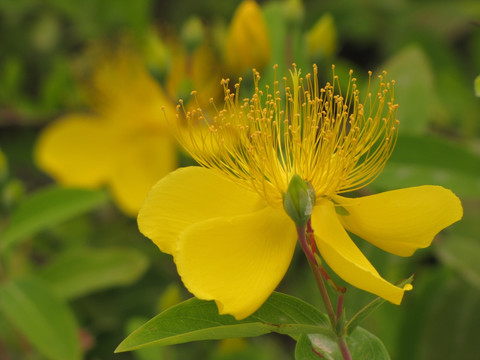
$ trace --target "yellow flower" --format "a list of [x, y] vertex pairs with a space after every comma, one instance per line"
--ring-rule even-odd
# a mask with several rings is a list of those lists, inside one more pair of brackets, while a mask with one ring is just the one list
[[[66, 115], [49, 125], [41, 134], [36, 145], [35, 156], [38, 166], [50, 175], [62, 185], [95, 188], [105, 185], [111, 190], [114, 200], [125, 213], [133, 216], [137, 214], [143, 200], [149, 189], [160, 178], [174, 169], [177, 163], [174, 137], [169, 133], [162, 105], [170, 103], [162, 90], [150, 76], [139, 59], [128, 51], [105, 57], [95, 69], [93, 76], [92, 98], [94, 102], [94, 113], [75, 113]], [[174, 107], [170, 105], [166, 110], [168, 116], [174, 116]]]
[[[411, 256], [416, 249], [427, 247], [438, 232], [462, 217], [461, 202], [451, 191], [438, 186], [420, 186], [352, 199], [338, 195], [364, 187], [377, 176], [384, 166], [396, 142], [398, 127], [396, 116], [397, 106], [393, 101], [393, 84], [380, 75], [378, 91], [360, 93], [352, 76], [346, 93], [341, 93], [337, 76], [323, 88], [318, 87], [317, 69], [314, 65], [314, 72], [302, 78], [296, 68], [292, 73], [293, 82], [289, 87], [285, 78], [285, 92], [281, 92], [278, 80], [263, 91], [258, 88], [259, 74], [254, 72], [256, 90], [251, 98], [240, 99], [238, 83], [234, 94], [229, 90], [229, 80], [222, 80], [226, 103], [214, 118], [206, 120], [200, 108], [184, 113], [189, 123], [208, 122], [211, 135], [203, 139], [187, 137], [180, 141], [202, 166], [179, 169], [162, 179], [152, 188], [139, 213], [138, 222], [141, 232], [153, 240], [160, 250], [173, 255], [179, 273], [186, 287], [200, 299], [215, 300], [221, 313], [233, 314], [238, 320], [247, 317], [259, 308], [281, 281], [292, 259], [297, 237], [295, 224], [285, 212], [283, 201], [291, 179], [299, 177], [308, 183], [316, 195], [311, 220], [317, 246], [322, 257], [336, 273], [348, 283], [398, 304], [410, 286], [398, 287], [383, 279], [350, 238], [346, 229], [384, 250], [400, 256]], [[214, 142], [217, 152], [209, 151]]]
[[246, 0], [240, 4], [235, 13], [229, 28], [224, 51], [226, 69], [234, 74], [240, 75], [254, 67], [260, 68], [266, 65], [270, 59], [270, 44], [267, 26], [260, 8], [256, 2], [252, 0]]

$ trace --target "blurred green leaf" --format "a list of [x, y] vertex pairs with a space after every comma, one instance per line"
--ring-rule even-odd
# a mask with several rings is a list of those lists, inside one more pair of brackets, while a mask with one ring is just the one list
[[65, 299], [71, 299], [82, 296], [95, 291], [110, 287], [130, 284], [136, 281], [146, 270], [148, 263], [148, 259], [140, 252], [133, 248], [123, 248], [89, 249], [84, 248], [60, 254], [53, 262], [40, 271], [40, 276], [52, 285], [58, 295]]
[[93, 209], [106, 202], [108, 198], [106, 194], [100, 190], [92, 190], [53, 187], [41, 190], [31, 195], [24, 200], [13, 213], [5, 230], [0, 234], [1, 238], [3, 251], [27, 237], [47, 228]]
[[474, 286], [480, 289], [480, 240], [477, 238], [469, 238], [452, 235], [437, 242], [436, 241], [434, 248], [441, 261], [458, 272], [464, 279], [468, 281]]
[[474, 153], [453, 142], [431, 136], [427, 137], [413, 136], [400, 136], [396, 147], [385, 168], [376, 180], [371, 185], [374, 189], [383, 190], [429, 184], [443, 186], [452, 190], [459, 196], [480, 196], [480, 157]]
[[[298, 341], [295, 351], [295, 359], [300, 360], [318, 360], [322, 358], [329, 360], [342, 360], [343, 358], [339, 350], [337, 343], [334, 339], [317, 334], [303, 334]], [[375, 336], [362, 328], [357, 328], [347, 339], [347, 343], [353, 360], [389, 360], [390, 357], [383, 343]], [[322, 354], [322, 356], [317, 355], [315, 352]]]
[[[345, 331], [347, 335], [351, 335], [356, 328], [367, 318], [376, 310], [383, 304], [387, 301], [380, 297], [378, 297], [369, 303], [359, 311], [349, 320], [345, 326]], [[411, 277], [403, 281], [398, 284], [399, 287], [402, 287], [407, 284], [411, 284], [413, 280], [413, 275]]]
[[277, 2], [267, 2], [262, 8], [269, 33], [272, 54], [271, 57], [271, 63], [267, 66], [262, 75], [263, 80], [268, 84], [273, 83], [274, 73], [273, 65], [278, 63], [278, 74], [282, 74], [286, 73], [286, 68], [290, 66], [290, 64], [286, 65], [285, 41], [287, 34], [287, 26], [285, 17], [284, 4]]
[[55, 295], [48, 285], [34, 278], [27, 278], [2, 284], [0, 288], [0, 309], [5, 317], [11, 321], [41, 354], [51, 360], [71, 360], [82, 359], [75, 320], [69, 308], [61, 301]]
[[459, 277], [445, 271], [440, 272], [438, 268], [426, 274], [428, 278], [424, 281], [425, 286], [421, 289], [420, 282], [415, 281], [417, 285], [414, 292], [416, 297], [414, 307], [405, 319], [403, 336], [399, 341], [397, 359], [422, 360], [438, 360], [478, 359], [478, 335], [480, 331], [480, 290], [471, 286]]
[[229, 315], [219, 315], [215, 303], [199, 300], [195, 298], [190, 299], [165, 311], [148, 322], [129, 336], [117, 347], [116, 352], [130, 351], [153, 345], [162, 346], [202, 340], [222, 339], [240, 337], [248, 337], [257, 336], [273, 332], [295, 336], [302, 333], [321, 333], [327, 336], [333, 336], [326, 316], [310, 305], [294, 297], [279, 293], [273, 293], [261, 308], [251, 316], [239, 322]]
[[432, 113], [433, 105], [436, 99], [432, 70], [429, 61], [422, 48], [416, 45], [409, 45], [387, 61], [383, 67], [387, 72], [387, 79], [395, 79], [395, 103], [399, 104], [398, 117], [400, 121], [402, 133], [421, 134], [425, 132]]

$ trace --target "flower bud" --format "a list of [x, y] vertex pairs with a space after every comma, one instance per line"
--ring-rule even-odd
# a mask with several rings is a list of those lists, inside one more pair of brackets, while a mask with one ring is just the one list
[[337, 34], [333, 18], [331, 14], [327, 13], [320, 18], [306, 35], [306, 39], [308, 55], [310, 59], [315, 60], [334, 55], [336, 48], [337, 38]]
[[305, 14], [305, 10], [303, 5], [302, 0], [287, 0], [285, 4], [285, 18], [288, 24], [295, 25], [300, 25], [302, 22], [304, 18]]
[[287, 213], [298, 226], [305, 226], [311, 216], [315, 202], [315, 193], [313, 188], [309, 182], [302, 180], [296, 173], [291, 179], [287, 190], [283, 197], [284, 208]]
[[270, 45], [267, 26], [260, 8], [256, 2], [251, 0], [246, 0], [240, 4], [235, 13], [229, 28], [225, 46], [225, 62], [228, 70], [236, 75], [240, 75], [254, 68], [258, 69], [264, 67], [270, 59]]

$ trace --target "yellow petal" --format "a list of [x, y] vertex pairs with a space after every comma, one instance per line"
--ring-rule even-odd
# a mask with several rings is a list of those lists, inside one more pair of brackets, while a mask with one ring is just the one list
[[115, 164], [108, 180], [115, 201], [126, 214], [136, 216], [150, 188], [161, 178], [177, 167], [177, 156], [174, 141], [169, 136], [156, 133], [148, 134], [141, 132], [138, 137], [134, 136], [126, 137], [121, 143], [116, 150], [115, 157]]
[[179, 234], [188, 226], [197, 222], [221, 216], [232, 216], [250, 213], [266, 206], [257, 194], [244, 189], [213, 171], [198, 167], [189, 167], [176, 170], [156, 183], [147, 196], [138, 215], [138, 223], [140, 231], [149, 238], [164, 252], [173, 254]]
[[294, 224], [282, 210], [268, 207], [253, 213], [234, 217], [212, 219], [192, 225], [181, 233], [174, 256], [178, 271], [187, 289], [200, 299], [216, 301], [220, 314], [231, 314], [238, 319], [242, 319], [250, 315], [260, 307], [275, 289], [287, 270], [292, 258], [296, 242], [296, 233]]
[[35, 148], [35, 158], [37, 165], [63, 185], [87, 187], [98, 187], [105, 181], [110, 169], [109, 165], [111, 152], [110, 140], [105, 123], [96, 117], [78, 114], [70, 114], [56, 121], [47, 127], [40, 135]]
[[316, 242], [320, 253], [322, 257], [335, 272], [344, 280], [354, 286], [377, 295], [395, 304], [400, 304], [405, 290], [410, 290], [412, 287], [408, 284], [404, 288], [400, 288], [390, 283], [381, 277], [377, 271], [350, 238], [344, 229], [337, 216], [333, 203], [323, 199], [314, 209], [312, 216], [312, 225], [314, 230]]
[[463, 211], [460, 201], [451, 191], [439, 186], [422, 186], [390, 191], [370, 196], [353, 199], [345, 198], [338, 196], [334, 198], [350, 214], [346, 216], [340, 216], [340, 220], [347, 229], [380, 248], [391, 253], [402, 256], [411, 256], [418, 248], [424, 248], [430, 245], [435, 235], [444, 228], [461, 219]]

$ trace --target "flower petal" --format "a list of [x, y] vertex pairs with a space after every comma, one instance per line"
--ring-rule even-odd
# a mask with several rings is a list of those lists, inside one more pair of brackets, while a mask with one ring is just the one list
[[282, 210], [269, 207], [250, 214], [227, 218], [217, 218], [194, 224], [181, 233], [174, 257], [178, 271], [187, 289], [200, 299], [216, 301], [220, 314], [231, 314], [240, 320], [250, 315], [258, 309], [270, 295], [282, 279], [292, 259], [296, 242], [296, 233], [294, 224]]
[[97, 187], [104, 183], [110, 170], [109, 163], [111, 148], [105, 123], [96, 117], [78, 114], [70, 114], [56, 121], [47, 127], [41, 134], [35, 148], [35, 157], [37, 165], [63, 185], [87, 187]]
[[213, 171], [198, 167], [188, 167], [176, 170], [159, 181], [148, 194], [138, 215], [138, 223], [140, 231], [149, 238], [164, 252], [173, 254], [179, 234], [188, 226], [197, 222], [217, 217], [238, 215], [250, 213], [266, 206], [256, 193], [246, 190], [236, 184]]
[[115, 157], [115, 165], [109, 177], [108, 181], [114, 198], [116, 202], [124, 212], [132, 216], [136, 216], [150, 188], [161, 178], [177, 167], [177, 155], [174, 140], [167, 134], [160, 134], [156, 131], [149, 134], [141, 132], [136, 137], [133, 133], [122, 141], [120, 146], [117, 147]]
[[339, 220], [333, 203], [323, 199], [314, 209], [312, 216], [312, 223], [318, 248], [321, 255], [332, 269], [344, 280], [354, 286], [377, 295], [395, 304], [400, 304], [403, 297], [404, 291], [412, 289], [410, 284], [400, 288], [390, 283], [381, 277], [373, 266], [349, 237]]
[[424, 248], [430, 245], [435, 235], [444, 228], [461, 219], [463, 211], [460, 201], [451, 191], [439, 186], [421, 186], [385, 192], [370, 196], [353, 199], [344, 198], [337, 195], [334, 200], [350, 214], [339, 217], [346, 229], [388, 252], [401, 256], [410, 256], [419, 248]]

